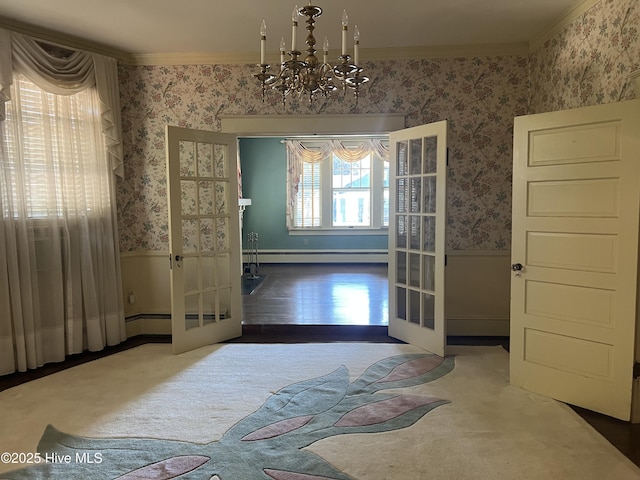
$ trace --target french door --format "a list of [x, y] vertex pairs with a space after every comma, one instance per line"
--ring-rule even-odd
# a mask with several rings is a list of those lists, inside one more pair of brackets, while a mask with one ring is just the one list
[[232, 135], [166, 126], [167, 152], [167, 187], [168, 191], [172, 334], [173, 351], [177, 354], [202, 346], [241, 336], [241, 259], [239, 231], [237, 158], [236, 136]]
[[446, 336], [444, 302], [445, 233], [446, 225], [446, 188], [447, 122], [443, 121], [390, 133], [390, 197], [389, 250], [389, 335], [441, 356], [445, 356]]

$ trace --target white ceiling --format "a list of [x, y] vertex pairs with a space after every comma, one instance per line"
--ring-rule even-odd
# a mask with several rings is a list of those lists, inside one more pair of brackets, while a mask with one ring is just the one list
[[[296, 0], [93, 0], [0, 0], [0, 24], [28, 33], [45, 32], [44, 38], [71, 39], [70, 45], [77, 45], [77, 40], [86, 40], [94, 49], [112, 52], [118, 56], [152, 54], [219, 54], [242, 53], [258, 57], [260, 23], [264, 18], [267, 23], [267, 50], [277, 52], [281, 36], [291, 42], [291, 13]], [[487, 44], [525, 44], [539, 36], [586, 1], [584, 0], [317, 0], [316, 4], [325, 10], [317, 20], [315, 34], [319, 51], [326, 35], [332, 48], [339, 48], [342, 10], [347, 9], [351, 29], [357, 24], [361, 34], [360, 44], [363, 52], [367, 49], [452, 46]], [[304, 47], [304, 19], [299, 30], [298, 45]]]

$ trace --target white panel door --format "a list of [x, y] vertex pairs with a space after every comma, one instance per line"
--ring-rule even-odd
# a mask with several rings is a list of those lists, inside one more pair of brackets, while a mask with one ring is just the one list
[[167, 126], [167, 174], [169, 209], [169, 228], [172, 310], [172, 338], [173, 350], [176, 354], [202, 346], [241, 336], [241, 255], [240, 251], [236, 136]]
[[446, 210], [446, 188], [447, 122], [443, 121], [390, 133], [390, 163], [389, 280], [389, 335], [422, 348], [440, 356], [445, 356], [446, 335], [444, 305], [444, 285]]
[[510, 366], [511, 383], [565, 402], [626, 420], [630, 418], [631, 410], [636, 321], [640, 184], [640, 101], [633, 101], [515, 118], [514, 145]]

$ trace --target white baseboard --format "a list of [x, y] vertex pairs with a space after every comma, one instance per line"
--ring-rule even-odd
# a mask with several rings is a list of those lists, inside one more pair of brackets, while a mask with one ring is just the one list
[[140, 335], [172, 335], [172, 329], [171, 320], [170, 316], [146, 317], [142, 315], [127, 320], [125, 325], [126, 329], [127, 338], [129, 338]]
[[[388, 263], [388, 250], [352, 250], [266, 250], [258, 251], [257, 259], [259, 263]], [[243, 253], [243, 262], [247, 263], [251, 260], [249, 252]]]

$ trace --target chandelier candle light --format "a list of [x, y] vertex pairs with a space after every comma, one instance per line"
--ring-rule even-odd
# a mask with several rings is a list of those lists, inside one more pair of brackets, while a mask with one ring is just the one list
[[[260, 72], [254, 75], [261, 84], [263, 102], [265, 98], [267, 89], [271, 88], [281, 93], [284, 105], [287, 96], [294, 94], [308, 97], [311, 104], [319, 93], [327, 96], [340, 88], [345, 92], [352, 89], [357, 102], [360, 86], [370, 80], [362, 74], [363, 70], [359, 65], [359, 46], [360, 34], [356, 25], [354, 29], [354, 49], [352, 58], [347, 52], [348, 17], [345, 10], [342, 14], [342, 37], [341, 54], [338, 58], [339, 62], [332, 66], [328, 63], [329, 43], [326, 36], [323, 43], [323, 60], [321, 64], [315, 54], [316, 39], [313, 34], [315, 27], [315, 18], [322, 14], [322, 9], [310, 3], [302, 8], [295, 7], [292, 13], [292, 33], [291, 50], [287, 52], [284, 37], [280, 43], [280, 70], [276, 73], [270, 73], [271, 65], [266, 63], [266, 21], [262, 21], [260, 32]], [[297, 34], [298, 20], [300, 16], [307, 17], [306, 23], [307, 37], [305, 42], [307, 46], [305, 59], [298, 58], [303, 54], [297, 48]], [[286, 60], [288, 54], [290, 59]]]

